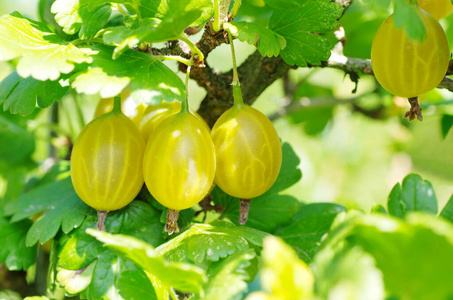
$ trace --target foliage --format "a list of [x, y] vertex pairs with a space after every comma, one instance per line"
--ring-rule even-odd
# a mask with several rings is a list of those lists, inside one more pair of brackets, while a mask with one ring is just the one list
[[[447, 92], [435, 91], [419, 96], [428, 120], [420, 125], [401, 120], [402, 110], [401, 99], [392, 97], [376, 84], [374, 77], [362, 74], [345, 63], [368, 62], [373, 30], [393, 11], [397, 27], [405, 29], [411, 39], [424, 40], [426, 32], [423, 23], [411, 4], [407, 0], [356, 1], [345, 11], [346, 1], [314, 0], [177, 0], [155, 1], [117, 0], [39, 0], [40, 22], [16, 12], [0, 16], [0, 160], [0, 263], [11, 271], [25, 271], [30, 285], [38, 287], [34, 296], [5, 289], [0, 291], [0, 299], [35, 299], [171, 299], [453, 299], [452, 259], [453, 255], [453, 195], [446, 201], [451, 192], [451, 130], [453, 119]], [[180, 76], [191, 66], [191, 77], [208, 92], [198, 111], [207, 121], [215, 121], [231, 104], [231, 73], [223, 64], [229, 60], [220, 44], [227, 43], [229, 34], [237, 41], [238, 66], [245, 102], [249, 105], [259, 97], [255, 106], [270, 116], [281, 138], [282, 166], [273, 187], [252, 200], [247, 225], [239, 225], [240, 199], [229, 195], [216, 186], [200, 204], [180, 212], [179, 234], [169, 235], [165, 231], [167, 209], [154, 199], [145, 184], [130, 205], [107, 214], [104, 232], [99, 230], [98, 213], [82, 201], [74, 190], [70, 174], [70, 156], [75, 137], [89, 120], [97, 99], [114, 97], [129, 88], [135, 104], [158, 105], [163, 101], [185, 101], [189, 93]], [[451, 16], [441, 22], [451, 39], [453, 20]], [[190, 107], [203, 95], [190, 87]], [[220, 32], [213, 30], [218, 21]], [[347, 37], [340, 37], [342, 27]], [[262, 95], [262, 84], [268, 88]]]

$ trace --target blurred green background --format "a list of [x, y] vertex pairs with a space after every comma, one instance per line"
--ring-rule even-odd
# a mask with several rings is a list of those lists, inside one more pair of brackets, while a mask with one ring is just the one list
[[[452, 94], [445, 90], [435, 90], [422, 97], [424, 122], [415, 121], [410, 123], [402, 118], [409, 105], [405, 99], [396, 98], [381, 90], [372, 76], [360, 76], [357, 93], [352, 94], [355, 84], [342, 71], [330, 69], [300, 69], [291, 71], [286, 82], [294, 87], [294, 94], [285, 95], [282, 78], [270, 86], [253, 105], [270, 117], [291, 101], [301, 101], [303, 109], [275, 119], [274, 123], [283, 142], [289, 142], [301, 159], [300, 167], [303, 173], [303, 179], [285, 192], [304, 202], [334, 202], [368, 211], [373, 204], [384, 204], [392, 187], [411, 172], [417, 173], [432, 183], [442, 208], [453, 192], [453, 133], [442, 136], [441, 119], [444, 114], [453, 114]], [[374, 2], [355, 1], [341, 20], [346, 32], [345, 56], [368, 58], [374, 33], [389, 13], [388, 8], [375, 6]], [[26, 117], [26, 126], [33, 132], [36, 144], [33, 160], [41, 167], [47, 156], [49, 135], [46, 125], [51, 109], [40, 110], [36, 118]], [[60, 131], [74, 139], [82, 128], [75, 118], [73, 95], [69, 95], [61, 102], [60, 117], [62, 127]], [[20, 0], [12, 1], [0, 0], [0, 13], [5, 14], [16, 10], [33, 19], [38, 19], [36, 0]], [[208, 64], [221, 71], [232, 69], [229, 48], [224, 44], [209, 55]], [[85, 121], [90, 121], [99, 97], [81, 95], [76, 97], [82, 107]], [[204, 96], [204, 91], [193, 82], [190, 86], [190, 100], [192, 108], [196, 109]], [[239, 64], [256, 50], [252, 46], [236, 41]], [[442, 21], [448, 36], [453, 38], [453, 17]], [[9, 176], [0, 175], [0, 198], [4, 196]], [[5, 63], [0, 63], [0, 80], [13, 70]], [[53, 138], [52, 143], [62, 148], [61, 157], [66, 156], [62, 138]], [[250, 5], [244, 2], [242, 10], [245, 18]], [[174, 62], [168, 64], [176, 71]], [[7, 116], [16, 120], [23, 118]], [[35, 172], [41, 172], [39, 166]], [[5, 116], [8, 112], [0, 112]]]

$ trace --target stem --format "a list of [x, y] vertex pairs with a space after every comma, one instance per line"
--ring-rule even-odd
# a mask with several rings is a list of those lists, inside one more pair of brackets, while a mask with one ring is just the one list
[[187, 113], [188, 111], [189, 113], [189, 105], [188, 101], [189, 89], [189, 85], [190, 73], [191, 67], [193, 63], [193, 55], [190, 60], [186, 71], [185, 84], [186, 92], [186, 96], [182, 102], [181, 107], [181, 112]]
[[233, 80], [231, 85], [233, 86], [233, 91], [234, 105], [237, 106], [243, 105], [244, 101], [243, 100], [238, 73], [237, 69], [237, 65], [236, 58], [235, 50], [231, 33], [228, 31], [229, 42], [231, 47], [232, 58], [233, 68]]
[[241, 5], [242, 0], [235, 0], [235, 2], [232, 9], [230, 13], [230, 18], [231, 20], [234, 19], [237, 14], [239, 9]]
[[240, 203], [239, 220], [239, 224], [242, 225], [246, 224], [248, 218], [248, 214], [249, 214], [251, 200], [249, 199], [240, 199]]
[[408, 98], [408, 100], [410, 104], [411, 105], [410, 110], [405, 113], [404, 118], [408, 118], [410, 122], [416, 118], [420, 121], [424, 120], [423, 119], [422, 113], [422, 109], [419, 104], [418, 101], [418, 97], [414, 97], [412, 98]]
[[108, 212], [106, 211], [97, 211], [98, 219], [98, 220], [96, 224], [96, 229], [101, 231], [106, 232], [105, 225], [105, 220]]
[[214, 19], [213, 24], [212, 26], [214, 31], [216, 32], [220, 31], [220, 14], [219, 1], [221, 0], [214, 0]]
[[162, 61], [165, 60], [173, 61], [177, 61], [186, 65], [189, 65], [190, 60], [182, 57], [180, 56], [176, 56], [166, 55], [168, 56], [162, 55], [164, 56], [153, 56], [157, 59]]
[[177, 222], [177, 221], [179, 217], [179, 211], [170, 209], [168, 209], [167, 212], [166, 220], [165, 231], [170, 235], [174, 234], [172, 233], [177, 233], [179, 232], [179, 228]]
[[120, 96], [116, 96], [115, 98], [114, 96], [114, 106], [112, 112], [119, 113], [117, 112], [121, 112], [121, 98]]
[[180, 37], [180, 40], [184, 41], [188, 46], [191, 50], [192, 54], [192, 58], [193, 57], [195, 62], [203, 62], [204, 60], [204, 55], [188, 37], [187, 35], [183, 33]]

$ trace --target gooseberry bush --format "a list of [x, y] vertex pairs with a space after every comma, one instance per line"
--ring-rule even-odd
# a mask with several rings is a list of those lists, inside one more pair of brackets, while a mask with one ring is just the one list
[[[292, 127], [301, 127], [307, 142], [325, 137], [340, 122], [333, 107], [348, 106], [348, 118], [357, 115], [378, 122], [380, 130], [412, 131], [415, 126], [431, 126], [436, 120], [436, 133], [447, 141], [453, 120], [448, 92], [452, 90], [449, 41], [453, 36], [453, 5], [451, 0], [354, 0], [38, 0], [38, 19], [33, 19], [16, 11], [0, 16], [0, 79], [0, 241], [0, 299], [235, 299], [453, 299], [453, 196], [446, 202], [437, 197], [433, 183], [410, 171], [393, 180], [387, 196], [374, 205], [355, 205], [343, 199], [331, 203], [328, 191], [303, 196], [290, 190], [302, 182], [302, 173], [314, 173], [296, 142], [282, 137], [273, 120], [285, 118]], [[315, 82], [311, 76], [320, 70], [336, 70], [349, 79], [347, 99], [336, 94], [328, 75]], [[451, 153], [444, 162], [434, 154], [428, 159], [427, 168], [439, 177], [446, 177], [440, 188], [451, 187]], [[266, 107], [268, 89], [274, 92], [277, 85], [284, 92], [273, 114]], [[331, 177], [344, 176], [325, 156], [320, 161]], [[340, 152], [348, 137], [337, 132], [334, 148]], [[361, 158], [342, 152], [347, 160], [367, 165]], [[369, 166], [373, 174], [373, 184], [383, 175]], [[403, 142], [393, 144], [394, 152], [403, 151]], [[362, 81], [373, 86], [364, 93], [361, 89]], [[231, 62], [230, 69], [219, 71], [224, 62]], [[382, 149], [368, 149], [378, 156]], [[240, 56], [248, 48], [249, 56]]]

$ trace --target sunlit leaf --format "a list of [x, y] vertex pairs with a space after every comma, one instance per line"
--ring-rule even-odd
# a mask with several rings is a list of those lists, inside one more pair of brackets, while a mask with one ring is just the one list
[[24, 78], [31, 76], [36, 79], [44, 81], [47, 80], [55, 80], [59, 78], [61, 74], [68, 74], [74, 70], [74, 64], [79, 64], [85, 62], [89, 63], [93, 61], [90, 55], [96, 53], [89, 49], [76, 47], [71, 44], [66, 44], [43, 25], [38, 23], [29, 21], [17, 13], [0, 17], [0, 61], [5, 60], [18, 59], [17, 68], [17, 73]]

